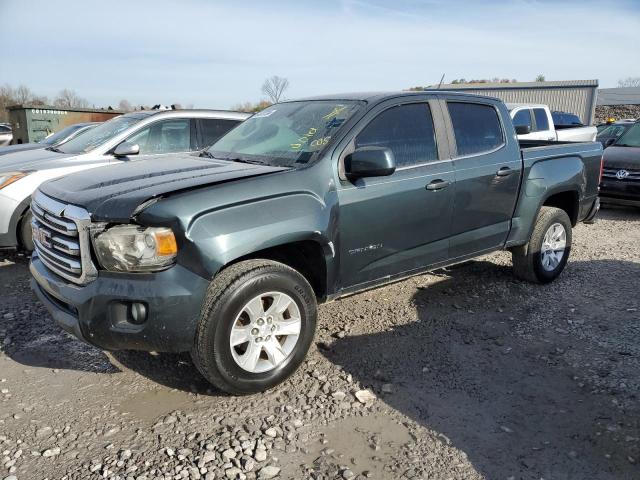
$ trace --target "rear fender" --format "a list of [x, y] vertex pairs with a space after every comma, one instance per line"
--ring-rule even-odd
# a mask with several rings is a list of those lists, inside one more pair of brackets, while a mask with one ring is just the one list
[[532, 233], [539, 210], [550, 197], [559, 193], [572, 192], [576, 193], [578, 204], [582, 201], [587, 182], [587, 177], [583, 160], [579, 157], [563, 157], [561, 162], [556, 159], [543, 160], [532, 165], [524, 182], [520, 198], [513, 217], [511, 231], [506, 244], [509, 247], [527, 243]]

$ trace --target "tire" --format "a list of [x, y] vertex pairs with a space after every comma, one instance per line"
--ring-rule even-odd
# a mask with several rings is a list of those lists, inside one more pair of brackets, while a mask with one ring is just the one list
[[[565, 267], [570, 254], [572, 238], [572, 227], [571, 222], [566, 212], [554, 207], [542, 207], [537, 217], [531, 237], [527, 244], [512, 249], [512, 259], [515, 276], [523, 280], [538, 283], [549, 283], [559, 276]], [[560, 249], [562, 242], [553, 239], [562, 237], [558, 234], [562, 229], [564, 234], [564, 248]], [[552, 243], [545, 243], [545, 236], [550, 239]]]
[[18, 236], [19, 246], [24, 250], [31, 253], [34, 249], [34, 243], [33, 243], [31, 226], [32, 214], [30, 209], [27, 209], [19, 223]]
[[[317, 307], [314, 291], [305, 278], [295, 270], [281, 263], [268, 260], [249, 260], [235, 264], [224, 270], [214, 278], [206, 294], [191, 354], [195, 364], [204, 377], [216, 387], [230, 394], [241, 395], [265, 391], [282, 382], [293, 373], [302, 363], [313, 340], [316, 325]], [[238, 343], [235, 347], [230, 343], [246, 339], [250, 339], [245, 343]], [[289, 334], [277, 336], [277, 332], [286, 330]], [[286, 311], [278, 312], [286, 304]], [[300, 333], [295, 333], [298, 324]]]

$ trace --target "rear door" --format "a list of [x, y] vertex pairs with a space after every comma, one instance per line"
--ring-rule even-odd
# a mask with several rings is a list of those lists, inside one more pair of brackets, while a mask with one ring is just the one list
[[399, 105], [394, 102], [381, 105], [367, 114], [358, 127], [358, 132], [340, 158], [360, 147], [376, 146], [389, 148], [394, 154], [397, 169], [391, 176], [362, 178], [352, 182], [342, 177], [337, 190], [340, 204], [339, 229], [340, 274], [342, 287], [352, 287], [414, 270], [446, 260], [448, 255], [449, 234], [453, 201], [453, 184], [454, 178], [440, 106], [437, 101], [413, 101]]
[[472, 255], [501, 246], [506, 240], [516, 202], [522, 168], [519, 147], [515, 139], [508, 141], [504, 123], [496, 105], [487, 100], [465, 100], [446, 101], [450, 130], [453, 134], [451, 149], [454, 153], [455, 185], [453, 215], [451, 230], [450, 255], [452, 259]]

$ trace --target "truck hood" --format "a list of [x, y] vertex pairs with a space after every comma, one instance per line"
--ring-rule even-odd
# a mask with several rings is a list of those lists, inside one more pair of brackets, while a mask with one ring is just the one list
[[59, 161], [67, 161], [76, 155], [59, 153], [40, 148], [42, 149], [16, 151], [5, 155], [0, 156], [0, 172], [4, 172], [20, 170], [41, 170], [47, 168], [54, 168], [60, 166]]
[[187, 154], [168, 155], [149, 157], [142, 160], [110, 166], [100, 167], [52, 180], [41, 185], [40, 192], [63, 202], [80, 206], [88, 210], [94, 221], [128, 222], [138, 207], [147, 200], [164, 195], [229, 181], [287, 170], [283, 167], [275, 167], [203, 158]]
[[636, 147], [628, 147], [610, 146], [604, 150], [603, 159], [605, 167], [629, 169], [640, 169], [640, 148]]

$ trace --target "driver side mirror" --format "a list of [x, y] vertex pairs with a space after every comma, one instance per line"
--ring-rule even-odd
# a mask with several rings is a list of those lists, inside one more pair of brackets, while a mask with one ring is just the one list
[[528, 125], [517, 125], [516, 124], [515, 129], [517, 135], [526, 135], [530, 133], [531, 133], [531, 127]]
[[344, 166], [347, 177], [352, 178], [383, 176], [387, 176], [393, 174], [396, 168], [393, 152], [389, 148], [381, 147], [361, 147], [345, 157]]
[[140, 149], [138, 144], [131, 143], [126, 141], [121, 143], [115, 148], [114, 152], [114, 156], [119, 157], [125, 157], [139, 154]]

